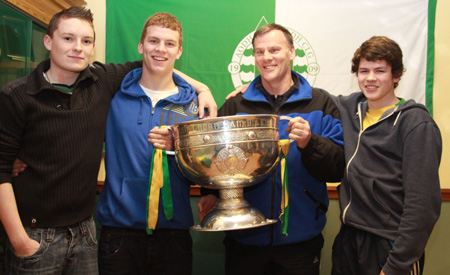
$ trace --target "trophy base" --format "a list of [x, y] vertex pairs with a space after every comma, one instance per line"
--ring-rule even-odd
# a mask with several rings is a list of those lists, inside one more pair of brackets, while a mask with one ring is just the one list
[[260, 211], [252, 207], [244, 207], [246, 208], [230, 209], [214, 209], [209, 213], [205, 217], [200, 225], [191, 226], [191, 230], [196, 231], [222, 231], [239, 230], [259, 227], [267, 225], [276, 223], [278, 220], [270, 219], [265, 219], [265, 218]]

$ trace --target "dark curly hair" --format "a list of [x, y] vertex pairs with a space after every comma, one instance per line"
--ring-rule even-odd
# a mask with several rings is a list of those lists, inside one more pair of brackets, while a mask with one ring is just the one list
[[[394, 78], [400, 78], [403, 74], [405, 70], [402, 60], [403, 55], [400, 46], [396, 42], [389, 38], [384, 36], [373, 36], [368, 40], [362, 43], [360, 47], [356, 50], [352, 59], [352, 63], [351, 72], [358, 74], [359, 66], [361, 59], [365, 59], [369, 61], [373, 61], [384, 60], [391, 66], [392, 70], [392, 74]], [[398, 82], [394, 84], [394, 88], [398, 86]]]

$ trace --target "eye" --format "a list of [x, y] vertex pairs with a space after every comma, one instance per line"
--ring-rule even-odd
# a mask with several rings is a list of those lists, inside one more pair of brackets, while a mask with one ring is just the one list
[[83, 39], [83, 43], [87, 45], [93, 44], [93, 40], [89, 39], [85, 39], [84, 41]]
[[73, 38], [67, 36], [62, 38], [67, 41], [71, 41], [72, 39]]
[[175, 47], [176, 45], [176, 43], [172, 42], [168, 42], [167, 45], [169, 47]]
[[255, 53], [255, 55], [259, 55], [257, 56], [263, 55], [264, 52], [261, 50], [256, 50]]
[[152, 44], [156, 44], [159, 42], [155, 39], [151, 39], [148, 41]]

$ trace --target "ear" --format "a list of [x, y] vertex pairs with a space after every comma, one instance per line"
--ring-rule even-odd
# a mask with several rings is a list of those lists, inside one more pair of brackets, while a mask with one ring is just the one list
[[44, 38], [44, 40], [43, 40], [45, 48], [49, 51], [51, 51], [52, 43], [52, 39], [49, 35], [45, 35]]
[[295, 46], [293, 45], [291, 46], [289, 52], [290, 50], [290, 60], [292, 61], [294, 60], [296, 56], [295, 55]]
[[139, 42], [138, 46], [138, 50], [139, 54], [141, 54], [142, 56], [143, 52], [143, 43], [141, 42]]
[[176, 58], [177, 60], [181, 57], [182, 53], [183, 49], [182, 51], [182, 46], [180, 46], [178, 50], [177, 57]]
[[93, 46], [91, 56], [90, 57], [94, 56], [95, 50], [95, 42], [93, 42]]

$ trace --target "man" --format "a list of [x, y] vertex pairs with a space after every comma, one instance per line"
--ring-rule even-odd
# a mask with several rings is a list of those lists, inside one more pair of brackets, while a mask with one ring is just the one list
[[[164, 125], [170, 125], [198, 118], [198, 105], [195, 89], [173, 72], [175, 61], [182, 55], [182, 28], [180, 22], [173, 15], [165, 13], [156, 13], [147, 20], [144, 26], [138, 49], [143, 56], [143, 68], [131, 71], [125, 78], [120, 89], [112, 101], [106, 129], [106, 180], [98, 205], [97, 219], [103, 225], [99, 245], [99, 262], [100, 274], [192, 274], [192, 240], [188, 229], [194, 224], [190, 204], [190, 185], [178, 169], [174, 155], [167, 156], [168, 166], [164, 173], [170, 177], [170, 182], [164, 181], [164, 185], [156, 194], [158, 198], [156, 204], [151, 205], [151, 198], [155, 182], [151, 181], [155, 176], [154, 171], [150, 178], [151, 188], [149, 184], [149, 176], [159, 164], [152, 157], [157, 149], [173, 150], [171, 139], [166, 140], [160, 135], [168, 132], [157, 127]], [[150, 224], [148, 218], [151, 211], [156, 211], [154, 223]], [[171, 189], [168, 193], [170, 198], [164, 196], [164, 189], [168, 183]], [[171, 208], [166, 204], [169, 200], [174, 204]], [[166, 213], [169, 208], [173, 211], [172, 215]], [[148, 132], [152, 144], [147, 141]]]
[[424, 106], [412, 100], [406, 101], [396, 96], [394, 91], [398, 84], [403, 73], [402, 50], [396, 42], [386, 37], [375, 36], [364, 42], [355, 52], [352, 61], [352, 72], [356, 74], [361, 91], [347, 96], [340, 96], [336, 99], [341, 114], [344, 130], [346, 165], [345, 174], [339, 189], [339, 201], [343, 226], [336, 238], [333, 247], [333, 275], [378, 275], [423, 274], [424, 252], [426, 244], [439, 215], [442, 202], [438, 171], [442, 149], [442, 143], [439, 129]]
[[[97, 176], [102, 153], [102, 146], [109, 104], [126, 73], [139, 66], [141, 62], [119, 65], [95, 63], [89, 66], [89, 59], [93, 55], [95, 38], [92, 15], [89, 10], [79, 7], [75, 7], [57, 13], [51, 20], [43, 43], [50, 52], [50, 59], [41, 63], [30, 75], [12, 82], [5, 86], [0, 94], [0, 217], [8, 236], [9, 242], [7, 249], [7, 273], [34, 274], [44, 272], [86, 274], [97, 274], [97, 248], [95, 224], [92, 218], [92, 213], [95, 202]], [[13, 180], [11, 178], [12, 163], [17, 157], [27, 163], [27, 169]]]
[[[288, 221], [279, 222], [273, 225], [250, 229], [227, 232], [224, 242], [226, 250], [226, 274], [319, 274], [321, 250], [324, 242], [321, 232], [325, 226], [328, 197], [326, 182], [339, 181], [342, 176], [344, 165], [344, 158], [341, 123], [338, 110], [328, 93], [320, 89], [312, 88], [304, 77], [291, 70], [291, 62], [295, 57], [295, 50], [291, 33], [285, 27], [275, 24], [268, 24], [257, 30], [252, 40], [256, 65], [261, 75], [252, 82], [246, 92], [228, 100], [219, 110], [219, 116], [246, 114], [280, 114], [279, 130], [281, 139], [292, 139], [287, 157], [289, 208]], [[261, 211], [266, 218], [277, 219], [281, 213], [282, 185], [279, 165], [274, 173], [262, 183], [245, 189], [244, 195], [250, 204]], [[287, 223], [287, 229], [282, 231], [282, 226]]]

